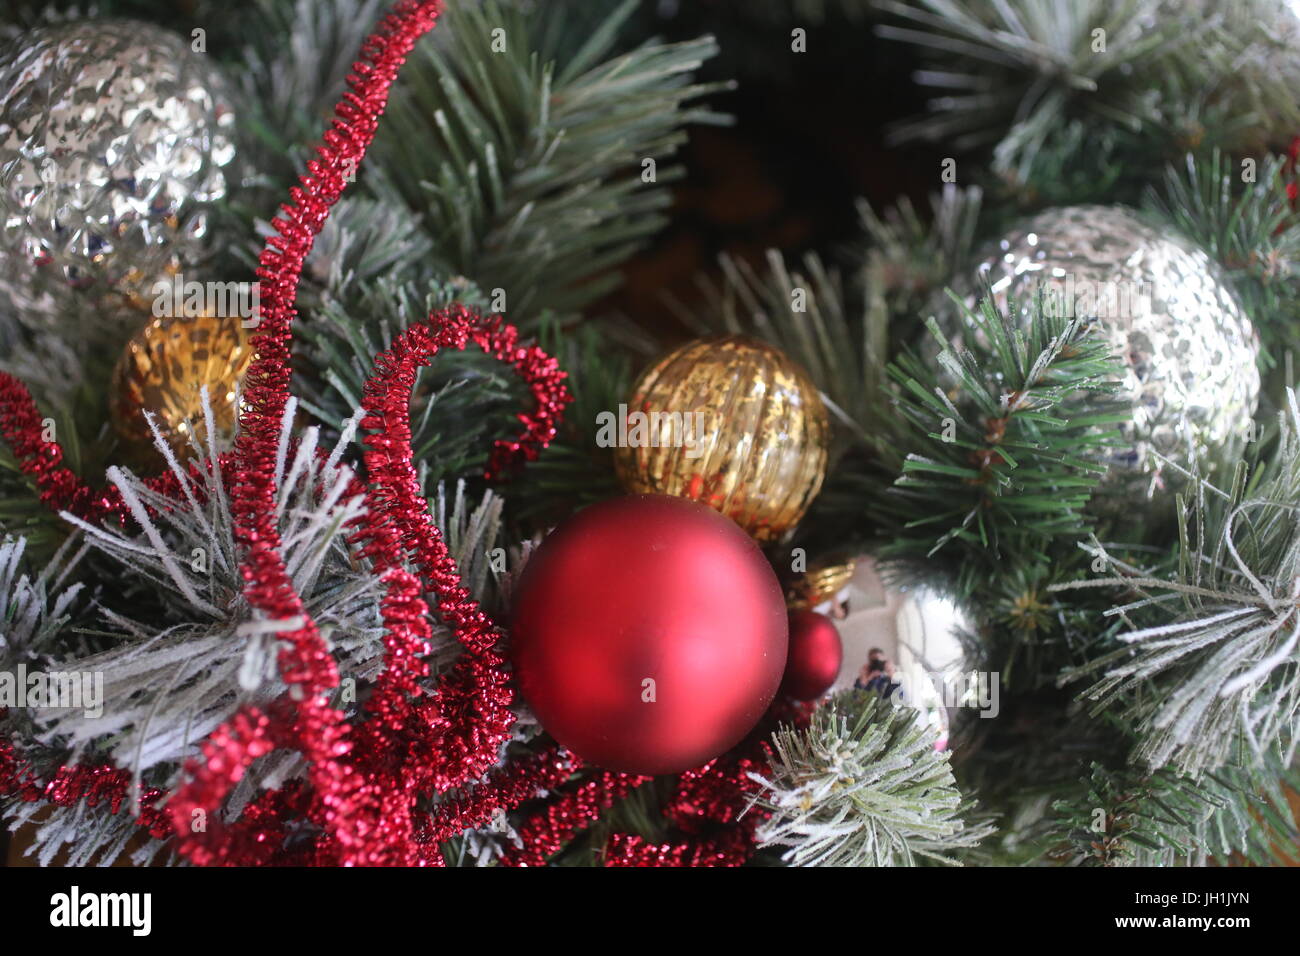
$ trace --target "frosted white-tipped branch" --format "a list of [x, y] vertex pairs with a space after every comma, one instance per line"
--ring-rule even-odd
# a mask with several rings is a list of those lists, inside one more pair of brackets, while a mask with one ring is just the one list
[[[1124, 616], [1148, 610], [1172, 616], [1172, 620], [1129, 628], [1117, 636], [1122, 646], [1083, 667], [1067, 672], [1064, 681], [1100, 671], [1103, 676], [1084, 692], [1097, 712], [1116, 707], [1133, 718], [1140, 739], [1133, 756], [1153, 768], [1172, 762], [1180, 771], [1200, 775], [1219, 768], [1243, 747], [1258, 760], [1278, 746], [1288, 761], [1295, 753], [1300, 725], [1300, 502], [1300, 409], [1294, 391], [1287, 389], [1287, 409], [1279, 414], [1280, 439], [1273, 459], [1265, 464], [1246, 499], [1243, 481], [1235, 481], [1231, 495], [1208, 485], [1180, 515], [1180, 541], [1187, 542], [1177, 577], [1165, 580], [1114, 562], [1122, 573], [1090, 581], [1059, 584], [1053, 590], [1105, 587], [1137, 590], [1143, 597], [1107, 612]], [[1093, 540], [1085, 548], [1109, 563], [1108, 550]]]
[[782, 728], [773, 736], [774, 752], [768, 774], [750, 774], [765, 789], [754, 802], [774, 814], [757, 832], [763, 846], [787, 847], [782, 858], [798, 866], [882, 866], [915, 865], [921, 858], [954, 865], [958, 851], [975, 846], [993, 830], [986, 822], [970, 826], [965, 819], [974, 806], [962, 799], [948, 763], [948, 754], [936, 750], [936, 731], [922, 723], [920, 712], [906, 706], [896, 706], [873, 692], [851, 690], [838, 694], [815, 711], [807, 729]]

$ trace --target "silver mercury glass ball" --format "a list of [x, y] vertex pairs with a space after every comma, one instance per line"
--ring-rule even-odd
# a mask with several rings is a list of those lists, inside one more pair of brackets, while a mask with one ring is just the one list
[[962, 634], [969, 630], [970, 622], [957, 605], [940, 594], [923, 587], [904, 587], [888, 581], [870, 555], [858, 556], [850, 579], [832, 598], [845, 609], [836, 621], [843, 648], [842, 665], [831, 692], [842, 691], [870, 677], [864, 673], [872, 651], [878, 649], [893, 666], [893, 677], [904, 693], [895, 701], [919, 710], [918, 721], [935, 726], [945, 749], [949, 730], [957, 708], [978, 706], [981, 690], [986, 699], [996, 688], [989, 686], [992, 675], [979, 676], [973, 669], [976, 665], [968, 655]]
[[1194, 458], [1206, 463], [1206, 452], [1234, 446], [1247, 435], [1259, 397], [1258, 341], [1250, 320], [1216, 265], [1205, 252], [1177, 236], [1146, 224], [1132, 210], [1119, 206], [1082, 205], [1047, 210], [1030, 219], [1000, 241], [978, 268], [990, 284], [995, 302], [1004, 312], [1010, 299], [1023, 326], [1028, 328], [1038, 288], [1045, 290], [1045, 307], [1084, 317], [1099, 330], [1123, 368], [1121, 397], [1131, 412], [1131, 421], [1122, 427], [1123, 440], [1111, 454], [1100, 497], [1114, 501], [1138, 494], [1146, 498], [1181, 484], [1181, 478], [1152, 453], [1157, 452], [1187, 468]]
[[59, 309], [101, 302], [106, 295], [152, 300], [152, 287], [163, 275], [202, 260], [208, 227], [206, 207], [225, 195], [235, 155], [233, 98], [213, 58], [192, 50], [189, 40], [147, 23], [104, 19], [31, 30], [16, 42], [0, 65], [0, 204], [5, 222], [0, 247], [0, 299], [32, 319], [56, 315]]

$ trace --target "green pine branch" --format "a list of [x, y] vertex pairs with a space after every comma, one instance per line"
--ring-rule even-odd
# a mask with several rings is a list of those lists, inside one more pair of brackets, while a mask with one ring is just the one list
[[[1299, 345], [1294, 319], [1300, 312], [1300, 218], [1287, 200], [1284, 156], [1270, 156], [1257, 163], [1254, 159], [1236, 160], [1216, 150], [1204, 159], [1189, 154], [1181, 166], [1169, 166], [1162, 182], [1147, 189], [1147, 204], [1177, 230], [1193, 240], [1223, 267], [1261, 339], [1263, 360], [1270, 366], [1277, 366], [1282, 356]], [[1249, 173], [1252, 182], [1242, 181]]]
[[1053, 803], [1054, 824], [1060, 843], [1048, 854], [1054, 861], [1074, 866], [1122, 866], [1223, 865], [1245, 861], [1258, 865], [1277, 865], [1300, 841], [1300, 830], [1290, 810], [1283, 787], [1300, 784], [1300, 773], [1283, 765], [1279, 755], [1272, 754], [1270, 774], [1263, 775], [1249, 768], [1230, 766], [1197, 782], [1169, 771], [1111, 770], [1095, 762], [1085, 782], [1086, 793]]
[[[1300, 110], [1294, 94], [1300, 63], [1294, 56], [1294, 15], [1274, 0], [1236, 0], [1215, 4], [1182, 4], [1159, 0], [1013, 0], [992, 4], [955, 0], [880, 0], [878, 7], [893, 18], [878, 28], [880, 35], [920, 46], [933, 65], [917, 74], [919, 82], [938, 91], [927, 114], [897, 127], [894, 142], [921, 139], [949, 143], [958, 151], [991, 148], [993, 171], [1020, 193], [1037, 191], [1042, 202], [1080, 202], [1095, 199], [1096, 183], [1136, 192], [1160, 163], [1191, 148], [1253, 148], [1291, 134], [1300, 122]], [[1053, 178], [1065, 162], [1074, 172], [1064, 182]]]
[[1104, 458], [1124, 417], [1109, 399], [1118, 371], [1103, 342], [1090, 336], [1081, 317], [1066, 319], [1039, 298], [1029, 330], [1022, 330], [986, 298], [974, 312], [964, 307], [969, 328], [960, 347], [945, 340], [933, 318], [927, 324], [942, 349], [937, 359], [945, 374], [937, 374], [912, 352], [905, 353], [889, 370], [898, 388], [896, 412], [910, 429], [909, 452], [881, 520], [896, 527], [896, 538], [881, 550], [881, 558], [923, 565], [936, 558], [955, 570], [956, 593], [964, 598], [980, 591], [1018, 564], [1041, 565], [1060, 540], [1082, 537], [1092, 522], [1084, 510], [1105, 469]]
[[433, 41], [417, 47], [389, 106], [369, 162], [384, 169], [406, 202], [419, 214], [434, 244], [425, 268], [437, 277], [466, 276], [486, 290], [505, 290], [511, 320], [528, 328], [545, 308], [567, 315], [594, 301], [619, 282], [613, 270], [661, 226], [670, 195], [662, 186], [681, 174], [666, 162], [684, 141], [686, 124], [723, 122], [723, 117], [694, 102], [721, 87], [693, 82], [693, 73], [718, 49], [712, 37], [676, 44], [645, 43], [621, 54], [615, 48], [619, 25], [631, 14], [636, 0], [619, 5], [573, 54], [560, 61], [548, 47], [547, 8], [489, 2], [458, 5], [446, 12]]
[[941, 192], [929, 196], [929, 218], [924, 220], [907, 197], [879, 215], [864, 198], [858, 202], [858, 213], [866, 239], [865, 247], [857, 254], [863, 264], [862, 276], [869, 310], [886, 310], [896, 335], [906, 342], [914, 336], [918, 317], [934, 314], [947, 305], [943, 290], [955, 277], [969, 273], [975, 264], [975, 250], [980, 233], [983, 192], [978, 186], [963, 188], [948, 183]]

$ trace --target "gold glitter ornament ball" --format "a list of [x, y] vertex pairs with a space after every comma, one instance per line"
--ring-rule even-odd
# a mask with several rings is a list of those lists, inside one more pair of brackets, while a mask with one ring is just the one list
[[759, 541], [772, 541], [797, 524], [822, 485], [826, 469], [829, 432], [827, 413], [816, 387], [802, 368], [774, 346], [745, 336], [693, 341], [666, 356], [641, 376], [626, 407], [620, 410], [619, 434], [610, 436], [621, 484], [628, 492], [666, 494], [699, 501], [728, 516]]
[[129, 341], [114, 370], [111, 415], [116, 432], [127, 442], [142, 447], [153, 440], [143, 412], [152, 412], [172, 447], [180, 449], [188, 444], [190, 426], [203, 427], [201, 388], [207, 385], [216, 429], [225, 434], [234, 430], [237, 390], [254, 354], [241, 318], [205, 315], [153, 318]]

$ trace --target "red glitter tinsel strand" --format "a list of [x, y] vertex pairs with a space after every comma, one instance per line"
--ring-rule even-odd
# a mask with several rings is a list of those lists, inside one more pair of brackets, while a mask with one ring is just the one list
[[[363, 397], [367, 473], [371, 484], [367, 497], [367, 513], [354, 540], [364, 543], [357, 555], [371, 558], [380, 573], [396, 574], [405, 558], [411, 560], [438, 601], [438, 612], [466, 650], [438, 686], [437, 707], [450, 720], [441, 736], [438, 761], [423, 767], [424, 785], [443, 791], [480, 775], [495, 762], [513, 721], [502, 656], [494, 650], [501, 633], [470, 595], [423, 498], [410, 444], [410, 399], [418, 371], [443, 348], [463, 349], [470, 341], [501, 361], [509, 362], [532, 391], [535, 407], [519, 417], [524, 427], [517, 439], [496, 442], [488, 477], [531, 458], [554, 437], [559, 417], [570, 398], [557, 363], [535, 347], [519, 348], [516, 330], [496, 318], [486, 319], [460, 306], [452, 306], [402, 334], [377, 360]], [[388, 725], [398, 727], [416, 678], [423, 676], [423, 665], [413, 645], [393, 651], [409, 672], [404, 675], [390, 668], [379, 679], [375, 697]], [[399, 644], [406, 643], [401, 622], [389, 634]]]
[[63, 450], [56, 441], [46, 438], [46, 423], [24, 384], [13, 376], [0, 371], [0, 432], [11, 449], [22, 472], [31, 477], [36, 485], [41, 502], [53, 511], [67, 511], [87, 521], [97, 521], [108, 514], [121, 513], [121, 499], [112, 491], [98, 493], [89, 487], [73, 472], [63, 464]]
[[[289, 396], [291, 327], [302, 266], [324, 221], [372, 142], [394, 78], [417, 39], [433, 27], [442, 5], [437, 0], [399, 3], [365, 42], [325, 140], [273, 225], [278, 235], [269, 238], [257, 269], [262, 307], [258, 332], [251, 340], [256, 356], [246, 375], [231, 504], [236, 537], [246, 551], [241, 571], [248, 605], [268, 619], [291, 625], [281, 634], [280, 675], [300, 699], [295, 730], [297, 745], [309, 762], [309, 778], [323, 808], [322, 824], [336, 843], [341, 863], [367, 862], [375, 849], [363, 823], [373, 812], [373, 798], [340, 759], [350, 750], [342, 713], [330, 706], [326, 694], [339, 682], [335, 663], [291, 582], [281, 555], [275, 504], [275, 461], [282, 418]], [[189, 766], [191, 777], [169, 803], [181, 851], [197, 861], [221, 854], [218, 842], [187, 823], [196, 813], [212, 816], [258, 750], [261, 739], [230, 735], [230, 727], [222, 728], [228, 748], [217, 765]]]
[[500, 858], [501, 865], [515, 867], [541, 867], [580, 831], [589, 826], [617, 801], [652, 778], [598, 770], [595, 776], [570, 791], [561, 794], [528, 818], [516, 829], [522, 845], [508, 849]]
[[501, 815], [538, 796], [542, 791], [556, 788], [566, 782], [581, 765], [581, 761], [558, 746], [553, 746], [540, 753], [523, 758], [493, 773], [489, 780], [466, 793], [442, 804], [423, 823], [419, 839], [440, 843], [467, 830], [484, 828]]
[[742, 866], [754, 854], [756, 829], [768, 816], [760, 809], [751, 807], [751, 796], [758, 787], [747, 775], [760, 766], [746, 757], [736, 760], [719, 758], [700, 768], [683, 773], [663, 810], [663, 816], [681, 835], [673, 840], [655, 844], [638, 835], [621, 833], [611, 835], [603, 851], [603, 864], [608, 867], [631, 867]]

